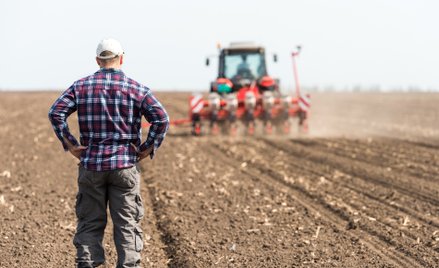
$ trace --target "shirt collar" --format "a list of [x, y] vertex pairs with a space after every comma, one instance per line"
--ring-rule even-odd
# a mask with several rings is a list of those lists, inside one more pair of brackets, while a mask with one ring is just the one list
[[124, 72], [120, 69], [110, 68], [102, 68], [98, 70], [97, 73], [122, 73]]

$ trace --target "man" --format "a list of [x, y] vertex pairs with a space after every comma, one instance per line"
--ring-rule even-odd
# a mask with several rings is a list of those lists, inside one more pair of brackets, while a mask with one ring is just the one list
[[[58, 98], [49, 111], [49, 118], [55, 131], [65, 150], [80, 160], [78, 182], [78, 191], [76, 203], [76, 213], [78, 220], [77, 228], [73, 243], [77, 249], [76, 267], [96, 267], [106, 262], [102, 242], [107, 219], [107, 203], [114, 225], [114, 239], [118, 256], [117, 267], [137, 267], [140, 263], [140, 253], [143, 247], [142, 232], [139, 223], [144, 213], [139, 187], [140, 176], [136, 163], [149, 156], [152, 158], [165, 137], [169, 124], [169, 119], [165, 110], [148, 88], [129, 78], [121, 71], [124, 57], [124, 53], [119, 41], [112, 39], [105, 39], [98, 44], [96, 61], [101, 68], [96, 73], [77, 81]], [[66, 121], [67, 117], [77, 110], [80, 133], [80, 144], [70, 132]], [[151, 125], [146, 141], [141, 144], [141, 119], [143, 115]]]
[[238, 72], [242, 70], [250, 70], [250, 67], [248, 63], [247, 62], [247, 55], [243, 54], [242, 56], [241, 54], [241, 58], [242, 60], [237, 67]]
[[235, 80], [243, 78], [250, 79], [252, 80], [255, 79], [249, 64], [247, 62], [247, 54], [246, 56], [245, 54], [241, 55], [242, 62], [238, 64], [237, 68], [237, 72], [235, 76], [232, 80]]

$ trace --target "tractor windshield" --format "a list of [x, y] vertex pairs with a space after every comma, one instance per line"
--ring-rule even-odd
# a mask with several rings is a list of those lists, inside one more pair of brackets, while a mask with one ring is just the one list
[[233, 54], [225, 55], [224, 62], [224, 73], [225, 77], [232, 80], [245, 79], [251, 79], [251, 80], [259, 78], [266, 74], [265, 63], [263, 54], [258, 53], [245, 53]]

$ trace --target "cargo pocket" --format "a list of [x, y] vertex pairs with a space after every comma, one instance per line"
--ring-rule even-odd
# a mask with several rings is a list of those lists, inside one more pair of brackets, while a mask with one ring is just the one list
[[78, 219], [82, 219], [83, 218], [82, 207], [82, 197], [83, 197], [82, 193], [78, 193], [76, 196], [76, 200], [75, 209], [76, 215]]
[[113, 183], [117, 186], [123, 188], [133, 188], [136, 184], [136, 178], [131, 169], [133, 168], [126, 168], [118, 171], [118, 175], [116, 179], [115, 179]]
[[143, 247], [143, 234], [142, 230], [138, 227], [136, 227], [134, 232], [135, 234], [135, 248], [136, 252], [138, 252], [142, 251]]
[[140, 194], [137, 194], [135, 198], [136, 204], [136, 217], [135, 219], [137, 222], [141, 220], [144, 216], [144, 209], [142, 201]]

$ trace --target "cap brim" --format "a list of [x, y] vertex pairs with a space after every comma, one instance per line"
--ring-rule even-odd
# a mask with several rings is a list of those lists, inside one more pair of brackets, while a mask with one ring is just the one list
[[97, 56], [97, 58], [102, 59], [110, 59], [115, 58], [120, 55], [109, 55], [107, 56]]

